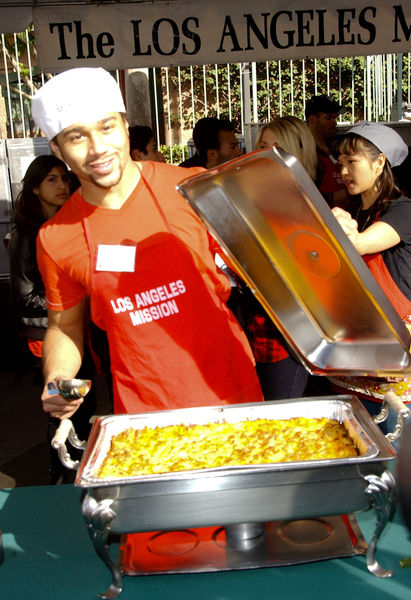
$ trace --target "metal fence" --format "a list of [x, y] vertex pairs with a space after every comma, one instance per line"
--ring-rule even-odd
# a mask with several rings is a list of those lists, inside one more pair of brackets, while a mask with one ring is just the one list
[[[160, 143], [169, 147], [171, 163], [184, 157], [195, 122], [204, 115], [231, 119], [235, 124], [238, 132], [244, 136], [248, 125], [269, 121], [274, 115], [292, 114], [303, 119], [306, 101], [313, 95], [322, 94], [331, 95], [348, 109], [342, 118], [350, 122], [363, 119], [386, 121], [396, 121], [402, 118], [402, 104], [410, 102], [410, 53], [336, 59], [313, 59], [183, 67], [147, 69], [153, 128]], [[42, 73], [37, 66], [35, 46], [32, 31], [27, 30], [21, 34], [1, 35], [2, 64], [0, 68], [1, 97], [0, 102], [0, 138], [15, 138], [34, 137], [40, 133], [35, 130], [30, 111], [30, 99], [35, 89], [53, 74]], [[123, 83], [124, 77], [117, 73], [118, 82]]]
[[[312, 95], [325, 94], [331, 95], [348, 109], [340, 119], [352, 122], [363, 119], [386, 121], [399, 121], [403, 115], [403, 104], [410, 104], [410, 53], [405, 54], [333, 59], [314, 59], [165, 68], [143, 69], [145, 75], [136, 79], [145, 82], [145, 94], [137, 94], [135, 98], [148, 98], [143, 101], [150, 105], [139, 112], [138, 102], [133, 106], [133, 95], [128, 93], [134, 72], [125, 71], [113, 73], [123, 88], [128, 101], [129, 116], [140, 118], [139, 124], [151, 125], [170, 162], [178, 163], [191, 153], [193, 147], [190, 140], [195, 122], [203, 116], [214, 116], [233, 120], [244, 150], [251, 150], [259, 125], [277, 115], [292, 114], [303, 119], [306, 102]], [[31, 115], [31, 99], [33, 92], [54, 74], [41, 72], [38, 67], [33, 33], [31, 29], [19, 34], [1, 34], [0, 44], [0, 238], [10, 230], [13, 207], [27, 166], [36, 155], [51, 152], [48, 143], [35, 128]], [[0, 281], [8, 276], [8, 260], [4, 246], [0, 244]]]

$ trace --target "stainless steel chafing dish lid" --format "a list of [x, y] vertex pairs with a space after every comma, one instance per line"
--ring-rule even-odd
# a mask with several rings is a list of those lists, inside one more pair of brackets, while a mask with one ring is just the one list
[[298, 160], [285, 152], [274, 148], [252, 153], [182, 182], [178, 187], [218, 242], [226, 255], [309, 371], [318, 374], [344, 374], [381, 376], [411, 371], [410, 336], [405, 326], [364, 262], [340, 227], [322, 196]]
[[[125, 484], [160, 481], [202, 479], [211, 475], [220, 476], [260, 473], [342, 465], [359, 465], [391, 456], [384, 449], [385, 439], [378, 446], [361, 422], [361, 415], [365, 412], [357, 399], [350, 396], [339, 396], [316, 399], [297, 399], [235, 405], [167, 410], [148, 413], [113, 415], [98, 417], [93, 425], [86, 451], [78, 470], [75, 484], [84, 487], [104, 487], [119, 483]], [[360, 453], [357, 457], [286, 462], [222, 467], [130, 477], [101, 479], [97, 475], [109, 450], [112, 437], [129, 428], [137, 429], [163, 427], [182, 424], [205, 424], [223, 422], [231, 423], [262, 418], [271, 419], [288, 419], [297, 417], [324, 418], [336, 420], [344, 425]], [[369, 415], [365, 413], [367, 421], [376, 429]]]

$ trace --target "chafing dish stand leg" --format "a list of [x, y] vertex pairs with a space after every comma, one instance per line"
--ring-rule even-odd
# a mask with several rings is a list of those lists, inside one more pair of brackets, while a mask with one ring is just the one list
[[122, 592], [123, 586], [122, 576], [120, 570], [113, 560], [109, 551], [109, 546], [107, 539], [111, 529], [111, 523], [116, 515], [111, 506], [113, 500], [107, 499], [98, 502], [87, 494], [85, 494], [82, 504], [82, 511], [86, 524], [89, 535], [97, 553], [111, 572], [112, 576], [112, 582], [107, 591], [103, 594], [97, 594], [97, 597], [106, 600], [114, 599]]
[[375, 530], [368, 548], [366, 556], [367, 567], [370, 572], [378, 577], [384, 578], [391, 577], [395, 571], [385, 569], [376, 561], [375, 556], [376, 546], [382, 532], [387, 524], [394, 514], [397, 497], [396, 488], [396, 482], [394, 477], [390, 471], [386, 470], [380, 477], [374, 475], [370, 475], [365, 477], [369, 484], [365, 492], [372, 500], [376, 514], [377, 521]]

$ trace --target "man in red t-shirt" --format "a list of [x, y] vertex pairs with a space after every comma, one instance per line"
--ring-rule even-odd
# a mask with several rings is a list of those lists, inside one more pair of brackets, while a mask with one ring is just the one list
[[345, 207], [347, 203], [348, 197], [345, 186], [342, 180], [337, 162], [331, 153], [331, 148], [335, 138], [337, 127], [337, 119], [339, 115], [345, 113], [346, 109], [328, 96], [324, 95], [312, 97], [306, 104], [305, 113], [307, 123], [317, 144], [318, 168], [317, 185], [330, 207], [338, 206]]
[[67, 379], [75, 376], [80, 365], [83, 341], [83, 318], [85, 303], [89, 299], [92, 319], [108, 333], [113, 380], [115, 412], [137, 412], [189, 406], [212, 405], [263, 400], [251, 352], [244, 334], [225, 304], [231, 285], [214, 264], [214, 251], [209, 234], [174, 186], [186, 176], [197, 173], [161, 163], [134, 163], [129, 154], [128, 127], [121, 93], [114, 79], [103, 69], [80, 68], [64, 72], [48, 81], [34, 96], [32, 110], [34, 120], [47, 136], [55, 153], [65, 161], [79, 178], [81, 186], [58, 214], [40, 232], [37, 246], [39, 267], [45, 283], [49, 312], [49, 325], [44, 344], [44, 363], [45, 387], [42, 397], [44, 410], [57, 417], [69, 418], [83, 400], [68, 402], [60, 396], [49, 396], [46, 384], [60, 378]]

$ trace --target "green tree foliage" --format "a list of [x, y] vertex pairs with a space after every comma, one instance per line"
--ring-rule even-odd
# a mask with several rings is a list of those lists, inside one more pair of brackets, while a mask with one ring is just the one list
[[[176, 164], [180, 164], [183, 160], [183, 146], [176, 144], [171, 147], [167, 145], [160, 145], [160, 152], [164, 155], [166, 162]], [[184, 153], [184, 160], [189, 157], [187, 145], [184, 148], [185, 155]]]
[[[371, 78], [371, 86], [374, 91], [380, 85], [387, 96], [386, 83], [389, 67], [387, 59], [383, 57], [383, 73], [378, 72], [375, 61], [367, 68], [367, 57], [345, 57], [341, 58], [293, 60], [294, 61], [275, 61], [256, 63], [256, 87], [253, 86], [251, 74], [248, 93], [251, 99], [251, 108], [254, 115], [255, 109], [253, 102], [257, 102], [258, 122], [265, 122], [279, 115], [293, 114], [300, 118], [304, 118], [304, 106], [313, 95], [326, 94], [348, 108], [346, 119], [357, 121], [363, 119], [367, 105], [375, 102], [375, 91], [371, 99], [367, 97], [367, 77]], [[242, 111], [244, 106], [243, 99], [247, 92], [243, 87], [242, 71], [245, 65], [229, 64], [173, 68], [168, 69], [171, 95], [179, 100], [175, 102], [171, 101], [171, 120], [180, 123], [179, 114], [183, 115], [183, 129], [192, 129], [196, 121], [203, 116], [215, 116], [232, 119], [238, 131], [243, 121]], [[408, 101], [410, 93], [409, 71], [409, 56], [404, 54], [402, 62], [402, 93], [404, 102]], [[373, 118], [390, 118], [390, 114], [381, 113], [373, 106]], [[392, 102], [396, 93], [396, 81], [393, 77]], [[396, 60], [394, 56], [392, 60], [394, 75]], [[384, 100], [389, 103], [390, 97]]]
[[[33, 79], [33, 66], [30, 73], [30, 66], [35, 65], [37, 61], [37, 54], [34, 35], [33, 25], [31, 24], [25, 32], [13, 34], [4, 34], [4, 40], [3, 51], [8, 64], [8, 68], [11, 72], [12, 88], [20, 92], [13, 84], [19, 74], [21, 80], [25, 88], [21, 92], [29, 98], [33, 95], [38, 87], [41, 83], [41, 78], [38, 76], [39, 70], [34, 68], [35, 74]], [[51, 74], [46, 74], [45, 77], [50, 78]]]

